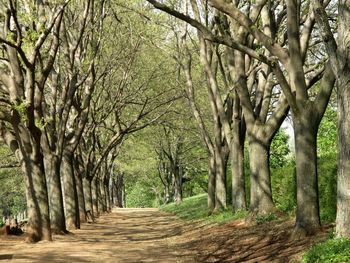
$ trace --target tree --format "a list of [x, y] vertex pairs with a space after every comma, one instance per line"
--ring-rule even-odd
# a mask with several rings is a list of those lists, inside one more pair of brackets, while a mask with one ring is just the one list
[[[186, 92], [191, 111], [196, 121], [201, 135], [209, 156], [208, 164], [209, 168], [208, 185], [208, 205], [209, 209], [215, 212], [227, 208], [226, 173], [227, 164], [230, 147], [230, 138], [228, 144], [225, 138], [225, 133], [229, 128], [228, 119], [232, 118], [231, 103], [226, 110], [219, 91], [219, 85], [217, 80], [218, 74], [217, 70], [219, 61], [216, 55], [216, 47], [205, 42], [199, 31], [197, 35], [199, 43], [199, 52], [196, 45], [190, 48], [188, 37], [190, 32], [185, 25], [183, 32], [176, 34], [176, 52], [175, 59], [180, 66], [185, 77], [187, 87]], [[209, 126], [205, 120], [205, 116], [197, 98], [198, 92], [197, 85], [203, 85], [204, 82], [207, 88], [208, 100], [210, 107], [213, 125]], [[193, 75], [193, 55], [197, 53], [199, 53], [195, 61], [199, 58], [204, 76], [200, 73], [200, 77], [206, 80], [197, 82]], [[186, 5], [186, 13], [189, 9]], [[245, 208], [245, 196], [243, 204]], [[200, 17], [197, 11], [196, 16]]]
[[1, 119], [8, 123], [3, 125], [9, 137], [11, 132], [14, 137], [10, 146], [15, 153], [19, 148], [19, 157], [25, 177], [27, 204], [29, 221], [28, 228], [28, 241], [51, 240], [51, 232], [47, 190], [43, 156], [41, 149], [44, 124], [42, 103], [44, 98], [45, 86], [49, 75], [53, 68], [59, 44], [59, 35], [64, 9], [68, 2], [61, 4], [51, 4], [45, 5], [41, 1], [34, 5], [22, 2], [9, 1], [8, 4], [1, 4], [2, 17], [4, 17], [0, 39], [2, 52], [1, 83], [2, 94], [5, 95], [1, 109]]
[[[317, 184], [317, 165], [316, 142], [317, 129], [325, 111], [335, 80], [328, 63], [324, 69], [313, 66], [315, 58], [308, 52], [311, 48], [315, 50], [316, 45], [311, 42], [315, 19], [312, 7], [308, 9], [307, 15], [302, 16], [303, 7], [300, 1], [287, 1], [287, 6], [279, 5], [275, 6], [262, 1], [253, 7], [247, 7], [246, 13], [233, 4], [223, 0], [209, 0], [210, 5], [227, 16], [238, 24], [240, 29], [249, 36], [251, 41], [243, 44], [236, 39], [218, 36], [214, 34], [198, 19], [193, 19], [164, 5], [152, 0], [147, 0], [153, 5], [187, 22], [199, 30], [205, 39], [228, 46], [270, 66], [274, 73], [278, 82], [291, 109], [295, 135], [296, 162], [297, 174], [297, 215], [295, 229], [295, 237], [314, 233], [320, 226]], [[266, 23], [260, 23], [258, 18], [264, 16], [264, 7], [268, 7], [267, 11], [274, 15], [269, 16], [271, 28], [275, 28], [276, 35], [268, 35], [260, 26]], [[315, 99], [308, 92], [321, 78], [320, 88]], [[287, 42], [287, 50], [282, 46]], [[304, 25], [301, 31], [299, 25]], [[304, 70], [304, 65], [310, 68]], [[256, 51], [257, 47], [262, 50]], [[245, 79], [240, 77], [240, 81]], [[250, 116], [246, 114], [246, 118]]]
[[[150, 44], [146, 36], [154, 34], [146, 23], [145, 18], [132, 10], [132, 4], [127, 10], [117, 2], [111, 8], [113, 16], [107, 16], [105, 31], [109, 41], [116, 44], [112, 46], [105, 43], [101, 48], [101, 53], [96, 67], [100, 68], [100, 74], [97, 74], [97, 80], [100, 76], [101, 81], [97, 83], [96, 92], [92, 98], [91, 108], [87, 125], [82, 141], [79, 159], [83, 159], [86, 182], [87, 200], [91, 203], [86, 205], [97, 215], [99, 194], [97, 184], [102, 189], [108, 190], [108, 184], [112, 175], [110, 171], [124, 141], [132, 134], [145, 128], [150, 125], [155, 123], [168, 112], [173, 102], [181, 96], [175, 93], [169, 83], [164, 83], [163, 79], [170, 74], [165, 57]], [[132, 16], [134, 22], [130, 28], [129, 20]]]
[[[288, 1], [286, 8], [287, 15], [286, 19], [287, 25], [286, 32], [288, 39], [288, 53], [277, 43], [263, 32], [255, 27], [253, 21], [239, 10], [232, 5], [220, 0], [212, 0], [211, 3], [215, 8], [227, 14], [238, 22], [243, 27], [261, 44], [273, 55], [277, 57], [278, 61], [270, 63], [285, 95], [292, 112], [295, 139], [297, 181], [297, 215], [294, 236], [298, 237], [305, 234], [313, 234], [320, 226], [317, 184], [317, 165], [316, 140], [318, 127], [327, 105], [334, 84], [335, 78], [328, 64], [326, 67], [320, 85], [320, 89], [315, 100], [311, 100], [307, 90], [314, 84], [307, 81], [303, 67], [305, 63], [310, 38], [314, 22], [314, 14], [311, 8], [305, 20], [300, 13], [302, 9], [300, 1]], [[280, 67], [280, 63], [287, 69], [289, 80], [288, 82]], [[300, 34], [300, 25], [301, 21], [305, 25]]]
[[338, 18], [337, 41], [335, 38], [328, 19], [328, 16], [325, 10], [327, 2], [325, 3], [314, 0], [314, 10], [318, 25], [330, 59], [330, 64], [336, 78], [338, 90], [337, 94], [338, 110], [338, 171], [337, 194], [336, 236], [342, 238], [350, 238], [350, 210], [349, 212], [350, 203], [350, 136], [349, 132], [350, 128], [350, 119], [349, 117], [350, 111], [350, 36], [349, 24], [350, 22], [350, 2], [342, 0], [338, 2]]

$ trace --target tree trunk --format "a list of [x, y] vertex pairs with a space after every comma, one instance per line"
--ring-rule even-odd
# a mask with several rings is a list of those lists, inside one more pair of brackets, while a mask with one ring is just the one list
[[296, 153], [296, 170], [297, 192], [297, 200], [296, 223], [294, 232], [294, 236], [297, 238], [307, 235], [314, 234], [320, 227], [319, 204], [318, 188], [317, 169], [317, 150], [316, 146], [317, 134], [317, 126], [313, 120], [313, 118], [303, 115], [301, 116], [294, 116], [295, 151]]
[[116, 197], [115, 184], [115, 180], [112, 176], [111, 180], [111, 184], [110, 193], [111, 197], [110, 198], [110, 202], [112, 207], [116, 206], [116, 200], [115, 195]]
[[110, 192], [108, 184], [106, 186], [105, 184], [106, 199], [106, 204], [107, 212], [110, 212], [111, 210], [110, 194]]
[[339, 1], [338, 34], [338, 46], [339, 52], [342, 56], [343, 67], [337, 75], [338, 93], [338, 147], [339, 151], [338, 156], [338, 172], [337, 195], [336, 237], [340, 238], [350, 238], [350, 35], [349, 31], [350, 15], [350, 2], [345, 0]]
[[269, 161], [269, 145], [256, 138], [257, 137], [252, 138], [253, 134], [249, 139], [249, 152], [250, 174], [250, 210], [254, 215], [261, 214], [267, 214], [276, 210], [275, 209], [272, 199], [271, 180], [270, 176]]
[[[124, 207], [123, 204], [123, 200], [124, 182], [124, 178], [123, 174], [118, 174], [116, 180], [115, 186], [116, 196], [116, 206], [120, 208]], [[167, 188], [165, 188], [165, 198], [169, 198], [169, 199], [165, 200], [165, 202], [168, 201], [170, 201], [170, 198], [169, 193], [167, 190]]]
[[166, 204], [170, 203], [170, 195], [171, 197], [170, 190], [170, 185], [166, 184], [164, 188], [164, 204]]
[[78, 200], [79, 216], [79, 220], [80, 224], [82, 223], [86, 223], [87, 221], [86, 209], [85, 204], [85, 198], [83, 184], [83, 180], [82, 175], [79, 170], [79, 168], [78, 170], [74, 164], [75, 169], [74, 172], [74, 174], [76, 182], [77, 194]]
[[78, 196], [76, 183], [76, 179], [74, 174], [73, 163], [73, 157], [71, 153], [65, 152], [62, 157], [61, 172], [63, 173], [64, 191], [65, 210], [66, 216], [66, 225], [68, 229], [76, 229], [80, 228], [79, 217], [79, 211]]
[[47, 178], [47, 182], [49, 197], [50, 218], [51, 224], [51, 229], [53, 233], [58, 234], [63, 234], [67, 233], [64, 211], [63, 198], [60, 171], [60, 162], [58, 157], [54, 154], [46, 152], [44, 160], [45, 168], [45, 173]]
[[126, 207], [126, 200], [127, 196], [126, 191], [125, 184], [123, 184], [123, 187], [122, 194], [123, 192], [122, 197], [122, 206], [125, 207]]
[[92, 199], [93, 213], [93, 217], [95, 218], [99, 216], [99, 205], [98, 200], [99, 196], [98, 189], [98, 182], [97, 178], [94, 178], [92, 182]]
[[227, 202], [226, 181], [226, 164], [225, 159], [222, 153], [222, 149], [217, 149], [215, 156], [216, 172], [216, 186], [215, 205], [214, 212], [218, 212], [218, 211], [227, 209]]
[[182, 168], [178, 166], [176, 166], [174, 170], [174, 199], [177, 204], [179, 204], [181, 203], [183, 198], [182, 185]]
[[214, 156], [210, 156], [209, 159], [209, 166], [208, 185], [208, 209], [211, 211], [213, 211], [215, 207], [215, 193], [216, 173], [216, 169], [215, 160]]
[[92, 185], [91, 180], [87, 179], [89, 178], [84, 177], [83, 180], [84, 195], [85, 205], [86, 213], [92, 215], [93, 213], [93, 209], [92, 192]]
[[29, 220], [27, 229], [29, 242], [36, 242], [42, 240], [46, 240], [51, 241], [52, 239], [50, 223], [49, 206], [47, 188], [45, 175], [44, 171], [43, 156], [40, 153], [35, 159], [31, 157], [24, 157], [23, 162], [22, 168], [25, 175], [27, 206], [28, 216]]
[[232, 138], [233, 140], [231, 148], [231, 152], [232, 186], [232, 203], [233, 211], [246, 210], [246, 195], [245, 186], [244, 163], [244, 140], [241, 134], [240, 122], [234, 121], [232, 125], [233, 133], [234, 133]]
[[347, 74], [347, 83], [338, 83], [338, 146], [338, 171], [337, 194], [337, 204], [336, 227], [336, 236], [340, 238], [350, 238], [350, 83], [350, 69]]
[[102, 179], [101, 179], [98, 184], [98, 205], [100, 209], [101, 212], [105, 212], [107, 211], [106, 206], [106, 196], [104, 184]]

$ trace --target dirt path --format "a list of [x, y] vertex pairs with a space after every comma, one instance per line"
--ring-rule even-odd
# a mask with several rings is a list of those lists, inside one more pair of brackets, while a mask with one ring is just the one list
[[107, 262], [163, 262], [167, 263], [176, 262], [248, 262], [252, 263], [261, 262], [299, 262], [302, 253], [314, 243], [323, 240], [327, 237], [328, 226], [316, 236], [297, 241], [290, 240], [290, 235], [293, 229], [293, 220], [285, 221], [274, 221], [262, 225], [248, 226], [241, 220], [234, 221], [220, 225], [209, 225], [183, 221], [174, 216], [161, 212], [156, 209], [115, 209], [112, 213], [101, 216], [95, 224], [84, 224], [80, 230], [73, 231], [71, 235], [61, 236], [54, 236], [54, 242], [40, 242], [36, 244], [28, 244], [23, 241], [24, 237], [0, 237], [0, 263], [7, 262]]
[[170, 216], [155, 209], [116, 209], [111, 213], [100, 217], [95, 224], [84, 224], [80, 230], [73, 231], [73, 235], [59, 236], [54, 236], [54, 242], [40, 242], [37, 244], [26, 244], [17, 237], [9, 237], [0, 239], [0, 262], [72, 262], [147, 262], [195, 262], [193, 255], [194, 253], [189, 249], [176, 249], [171, 246], [169, 238], [181, 234], [184, 224], [174, 216]]

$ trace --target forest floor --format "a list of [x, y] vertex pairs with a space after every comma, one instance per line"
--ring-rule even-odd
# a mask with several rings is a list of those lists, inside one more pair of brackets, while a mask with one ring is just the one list
[[0, 237], [0, 262], [110, 262], [219, 262], [298, 262], [301, 258], [302, 253], [313, 244], [327, 238], [327, 227], [316, 236], [298, 241], [291, 241], [290, 236], [293, 226], [293, 221], [276, 221], [254, 226], [247, 226], [243, 220], [232, 221], [224, 224], [207, 224], [199, 222], [191, 222], [182, 220], [170, 214], [154, 209], [114, 209], [112, 213], [101, 215], [96, 223], [83, 225], [80, 230], [74, 230], [71, 234], [63, 236], [54, 236], [54, 242], [41, 242], [34, 244], [24, 243], [24, 236], [14, 236]]

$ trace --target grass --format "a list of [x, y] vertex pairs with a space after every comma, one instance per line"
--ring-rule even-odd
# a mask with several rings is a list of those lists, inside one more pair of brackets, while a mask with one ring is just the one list
[[160, 209], [163, 211], [175, 214], [180, 218], [186, 220], [201, 220], [210, 223], [224, 223], [232, 220], [244, 218], [247, 216], [248, 212], [244, 211], [239, 211], [234, 213], [230, 210], [226, 210], [219, 213], [214, 214], [210, 214], [210, 210], [207, 207], [207, 194], [201, 194], [189, 198], [185, 198], [181, 204], [177, 204], [173, 203], [161, 206]]
[[303, 257], [302, 263], [345, 263], [350, 262], [350, 239], [329, 239], [312, 247]]

